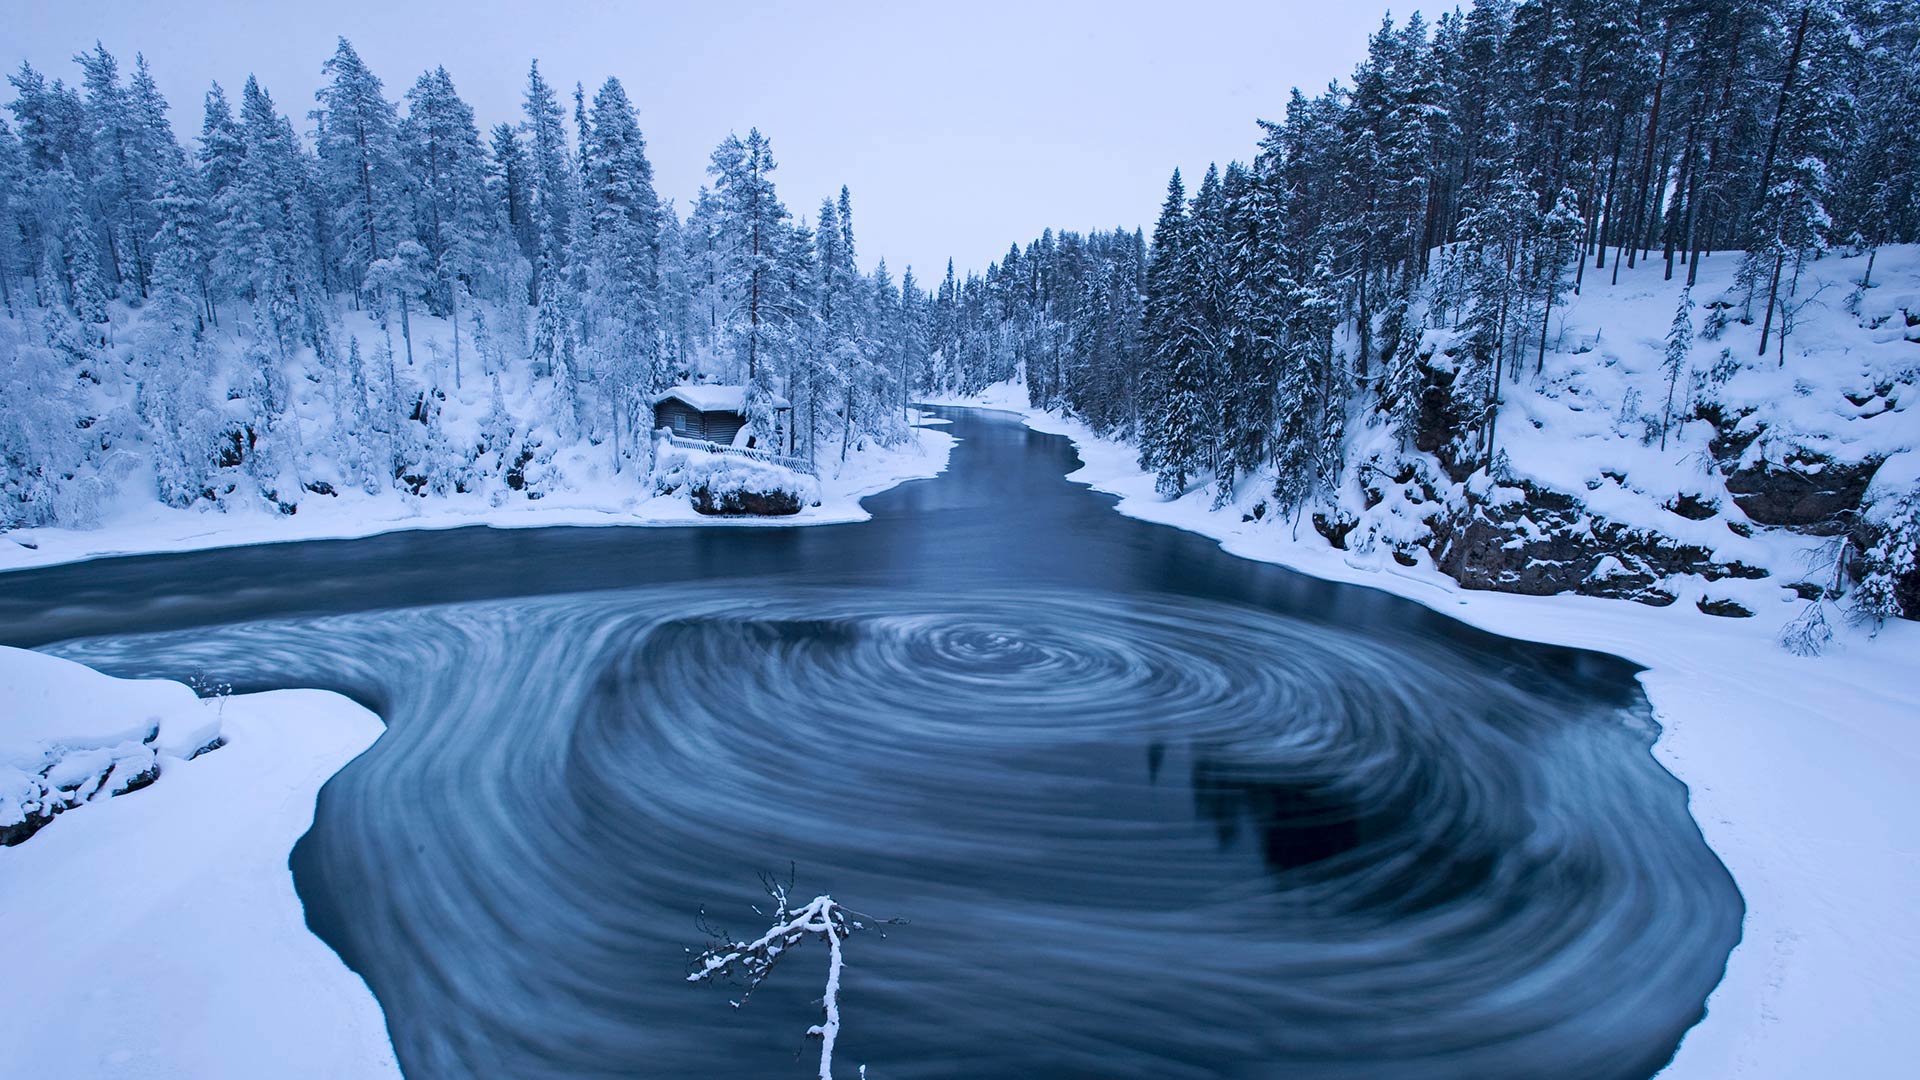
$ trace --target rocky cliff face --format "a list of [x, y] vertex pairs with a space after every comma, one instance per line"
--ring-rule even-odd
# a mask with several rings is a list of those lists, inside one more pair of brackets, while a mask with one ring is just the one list
[[1847, 532], [1861, 505], [1863, 496], [1882, 459], [1874, 456], [1855, 463], [1842, 463], [1816, 453], [1799, 452], [1779, 462], [1763, 461], [1735, 469], [1726, 476], [1726, 489], [1743, 512], [1756, 523], [1787, 528], [1813, 535], [1832, 536]]
[[1523, 482], [1504, 492], [1518, 492], [1498, 501], [1482, 501], [1453, 518], [1432, 549], [1436, 566], [1468, 587], [1540, 595], [1568, 592], [1632, 600], [1660, 607], [1674, 602], [1676, 596], [1661, 583], [1675, 575], [1697, 575], [1709, 581], [1765, 578], [1767, 570], [1720, 558], [1705, 546], [1683, 543], [1656, 530], [1627, 526], [1593, 513], [1580, 499]]

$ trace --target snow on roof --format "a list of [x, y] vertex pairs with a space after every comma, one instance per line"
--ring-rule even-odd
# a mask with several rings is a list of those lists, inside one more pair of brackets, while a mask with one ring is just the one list
[[[710, 384], [681, 384], [669, 388], [654, 399], [654, 405], [676, 398], [702, 412], [723, 412], [744, 413], [745, 407], [746, 387], [742, 385]], [[770, 395], [773, 407], [777, 409], [790, 408], [789, 402], [777, 395]]]

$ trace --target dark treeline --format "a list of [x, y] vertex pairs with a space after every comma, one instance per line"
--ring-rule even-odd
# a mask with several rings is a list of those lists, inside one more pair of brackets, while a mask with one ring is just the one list
[[[25, 64], [7, 78], [16, 94], [0, 124], [0, 312], [0, 376], [0, 527], [82, 520], [119, 475], [107, 464], [132, 449], [151, 456], [157, 496], [173, 506], [265, 498], [285, 509], [317, 483], [436, 492], [479, 486], [567, 445], [603, 447], [614, 470], [644, 454], [650, 395], [689, 377], [745, 382], [754, 426], [769, 434], [775, 393], [793, 401], [798, 453], [841, 454], [863, 440], [899, 438], [910, 373], [925, 366], [922, 321], [930, 305], [911, 277], [857, 269], [850, 195], [844, 190], [798, 221], [777, 196], [771, 143], [759, 132], [727, 137], [710, 156], [711, 184], [683, 211], [657, 195], [635, 106], [614, 77], [590, 94], [576, 83], [569, 108], [536, 63], [527, 75], [522, 115], [483, 132], [444, 68], [423, 72], [397, 101], [342, 38], [311, 109], [286, 111], [250, 76], [236, 100], [214, 84], [190, 139], [180, 139], [145, 58], [136, 58], [130, 78], [103, 47], [77, 55], [78, 86]], [[450, 434], [441, 418], [450, 392], [476, 377], [492, 381], [493, 409], [476, 434]], [[370, 350], [348, 327], [379, 325]], [[416, 333], [423, 314], [442, 320], [424, 341]]]
[[[1665, 278], [1692, 280], [1709, 252], [1742, 252], [1738, 289], [1708, 320], [1713, 337], [1728, 317], [1758, 325], [1760, 354], [1783, 357], [1803, 263], [1834, 247], [1861, 250], [1920, 238], [1920, 5], [1901, 0], [1492, 0], [1438, 19], [1384, 20], [1348, 85], [1291, 97], [1283, 121], [1266, 123], [1255, 160], [1208, 171], [1190, 195], [1176, 171], [1146, 252], [1135, 233], [1046, 236], [936, 298], [933, 384], [967, 390], [1023, 370], [1035, 404], [1070, 409], [1103, 431], [1133, 439], [1168, 493], [1211, 478], [1224, 500], [1240, 479], [1266, 469], [1279, 507], [1297, 511], [1325, 493], [1339, 474], [1349, 424], [1382, 421], [1461, 478], [1495, 461], [1501, 384], [1545, 363], [1552, 308], [1572, 291], [1652, 260]], [[1448, 331], [1438, 349], [1428, 329]]]

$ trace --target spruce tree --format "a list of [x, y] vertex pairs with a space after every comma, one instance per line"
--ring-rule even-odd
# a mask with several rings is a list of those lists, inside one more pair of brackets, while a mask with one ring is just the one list
[[405, 180], [398, 151], [396, 108], [384, 97], [382, 83], [367, 67], [344, 36], [321, 69], [330, 81], [315, 95], [321, 107], [317, 145], [321, 185], [328, 211], [340, 224], [338, 262], [349, 284], [362, 289], [373, 264], [389, 256], [407, 233], [400, 201]]
[[1675, 397], [1681, 374], [1686, 371], [1694, 333], [1692, 318], [1693, 303], [1690, 289], [1682, 289], [1674, 318], [1667, 335], [1663, 368], [1667, 376], [1668, 388], [1661, 423], [1661, 449], [1665, 451]]

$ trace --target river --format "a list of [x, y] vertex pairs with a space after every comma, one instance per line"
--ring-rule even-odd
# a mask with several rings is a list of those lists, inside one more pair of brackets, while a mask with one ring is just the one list
[[1658, 729], [1626, 661], [1487, 635], [1402, 599], [1228, 556], [1208, 539], [1114, 514], [1111, 500], [1063, 479], [1077, 465], [1071, 444], [992, 412], [944, 410], [958, 439], [948, 473], [868, 498], [869, 523], [801, 528], [473, 528], [106, 560], [0, 575], [0, 642], [38, 647], [120, 674], [340, 690], [381, 713], [389, 732], [329, 782], [291, 863], [311, 928], [370, 983], [409, 1077], [809, 1076], [825, 948], [804, 944], [743, 1007], [684, 978], [700, 914], [738, 935], [755, 936], [761, 872], [903, 924], [850, 939], [838, 1063], [883, 1077], [1649, 1077], [1701, 1013], [1738, 937], [1743, 901], [1687, 812], [1687, 792], [1649, 753]]

